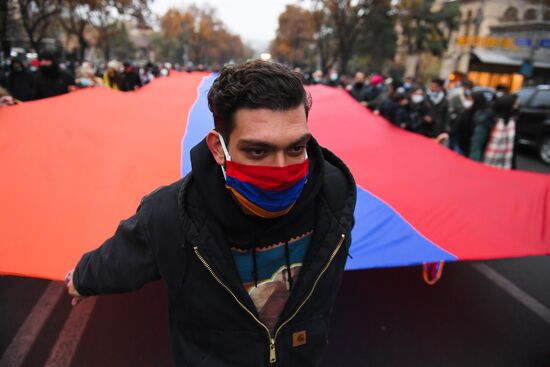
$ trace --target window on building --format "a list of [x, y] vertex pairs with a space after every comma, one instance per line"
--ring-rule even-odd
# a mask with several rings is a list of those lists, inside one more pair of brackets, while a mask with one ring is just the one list
[[537, 19], [537, 13], [535, 9], [531, 8], [528, 8], [524, 13], [523, 19], [527, 21], [532, 21]]
[[508, 7], [503, 14], [502, 19], [502, 21], [506, 22], [517, 21], [518, 19], [518, 12], [517, 8], [513, 7]]
[[543, 20], [546, 21], [550, 21], [550, 10], [546, 10], [543, 15]]
[[549, 108], [550, 106], [550, 90], [540, 90], [532, 99], [530, 104], [532, 108]]

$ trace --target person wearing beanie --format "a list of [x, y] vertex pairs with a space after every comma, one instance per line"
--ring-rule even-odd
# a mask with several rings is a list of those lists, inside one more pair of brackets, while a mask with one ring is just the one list
[[122, 82], [121, 69], [121, 64], [116, 60], [112, 60], [107, 63], [106, 71], [104, 71], [103, 78], [103, 86], [119, 91], [123, 90]]
[[32, 75], [25, 67], [22, 61], [18, 59], [14, 59], [11, 61], [9, 74], [7, 75], [7, 79], [6, 86], [12, 97], [20, 101], [27, 101], [33, 99], [33, 79]]
[[76, 83], [74, 77], [60, 68], [57, 60], [52, 52], [42, 52], [39, 57], [39, 69], [35, 72], [34, 83], [34, 91], [33, 95], [34, 99], [38, 99], [52, 97], [64, 94], [75, 89], [76, 87]]

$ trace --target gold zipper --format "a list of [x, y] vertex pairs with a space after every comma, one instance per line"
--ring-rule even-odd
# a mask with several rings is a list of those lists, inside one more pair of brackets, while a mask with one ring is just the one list
[[211, 274], [214, 278], [222, 287], [226, 289], [234, 299], [254, 320], [266, 330], [269, 337], [270, 343], [270, 362], [273, 363], [276, 361], [275, 346], [275, 339], [272, 337], [268, 327], [264, 324], [245, 306], [242, 303], [237, 297], [221, 279], [217, 276], [208, 263], [204, 259], [200, 254], [198, 250], [198, 245], [193, 247], [195, 253], [199, 259]]
[[326, 271], [332, 262], [342, 245], [345, 239], [345, 234], [341, 234], [341, 238], [336, 248], [331, 255], [328, 261], [316, 279], [310, 291], [307, 296], [297, 309], [294, 312], [286, 321], [282, 323], [276, 331], [274, 338], [275, 341], [279, 332], [279, 331], [295, 317], [304, 305], [309, 299], [312, 295], [319, 281], [322, 276]]
[[342, 234], [339, 242], [336, 248], [331, 255], [327, 263], [316, 279], [310, 291], [305, 299], [290, 317], [283, 323], [279, 327], [276, 331], [275, 336], [272, 336], [268, 327], [264, 324], [245, 306], [242, 303], [223, 281], [218, 277], [210, 266], [199, 253], [197, 245], [193, 247], [195, 254], [215, 279], [234, 299], [253, 319], [267, 331], [270, 343], [269, 346], [269, 352], [270, 364], [276, 363], [276, 339], [280, 330], [294, 318], [309, 299], [313, 293], [321, 277], [326, 271], [332, 262], [338, 251], [342, 245], [345, 239], [345, 234]]

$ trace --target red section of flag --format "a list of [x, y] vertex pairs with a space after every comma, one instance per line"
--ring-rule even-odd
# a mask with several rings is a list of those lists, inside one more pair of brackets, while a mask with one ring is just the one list
[[[353, 172], [357, 184], [387, 202], [422, 234], [435, 244], [463, 259], [481, 259], [550, 254], [550, 176], [518, 171], [507, 171], [487, 166], [460, 156], [431, 140], [395, 127], [357, 103], [344, 91], [321, 86], [310, 87], [314, 102], [309, 119], [310, 129], [319, 142], [332, 150], [343, 159]], [[357, 226], [370, 218], [356, 218]]]
[[187, 114], [196, 98], [196, 90], [204, 74], [175, 74], [171, 77], [156, 80], [138, 91], [125, 93], [102, 88], [87, 89], [57, 97], [0, 108], [0, 166], [3, 172], [0, 188], [1, 201], [0, 210], [0, 273], [33, 276], [62, 280], [67, 271], [75, 266], [82, 254], [95, 248], [113, 234], [120, 220], [133, 214], [143, 196], [157, 187], [180, 179], [180, 152]]

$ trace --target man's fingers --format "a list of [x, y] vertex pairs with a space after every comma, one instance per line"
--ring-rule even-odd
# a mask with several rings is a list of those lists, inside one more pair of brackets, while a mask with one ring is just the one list
[[72, 306], [76, 306], [82, 299], [81, 297], [73, 297], [71, 302]]

